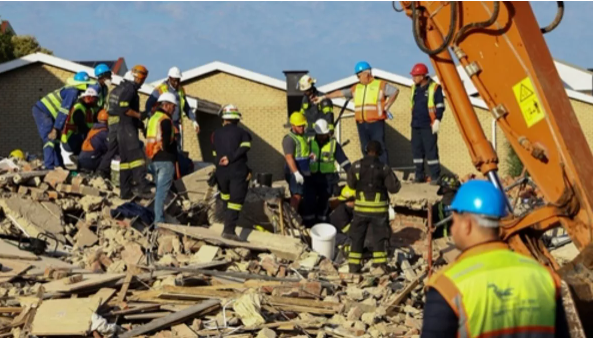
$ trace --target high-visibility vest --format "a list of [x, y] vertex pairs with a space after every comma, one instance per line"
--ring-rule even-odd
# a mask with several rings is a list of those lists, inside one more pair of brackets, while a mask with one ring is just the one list
[[560, 291], [560, 280], [556, 275], [533, 259], [511, 251], [504, 242], [490, 242], [470, 249], [462, 253], [453, 264], [431, 278], [427, 286], [436, 289], [449, 304], [458, 317], [458, 337], [493, 337], [497, 336], [516, 337], [553, 337], [555, 333], [556, 311], [556, 300]]
[[310, 169], [311, 173], [315, 173], [319, 172], [324, 174], [329, 173], [336, 173], [335, 160], [335, 154], [336, 146], [337, 142], [335, 138], [331, 138], [329, 141], [320, 148], [317, 141], [315, 139], [310, 142], [310, 148], [312, 153], [316, 156], [316, 160], [310, 162]]
[[[428, 99], [427, 106], [430, 117], [432, 124], [436, 117], [436, 106], [434, 100], [434, 95], [439, 85], [433, 81], [431, 79], [430, 82], [428, 86]], [[417, 88], [415, 84], [413, 84], [411, 88], [411, 106], [413, 110], [413, 108], [415, 104], [414, 99], [416, 88]]]
[[69, 138], [78, 130], [77, 126], [74, 121], [74, 115], [77, 113], [81, 113], [85, 114], [85, 121], [89, 129], [92, 128], [94, 123], [93, 119], [93, 112], [91, 108], [79, 102], [77, 102], [70, 111], [69, 116], [66, 122], [62, 131], [61, 140], [62, 143], [67, 143]]
[[87, 89], [88, 84], [84, 83], [85, 84], [72, 85], [68, 85], [54, 91], [48, 94], [40, 100], [41, 102], [47, 109], [51, 114], [54, 119], [56, 119], [59, 112], [65, 114], [69, 114], [69, 111], [61, 106], [62, 102], [61, 91], [65, 89], [71, 88], [75, 88], [81, 91], [83, 91]]
[[[182, 117], [182, 113], [184, 109], [186, 102], [185, 92], [182, 86], [180, 86], [176, 94], [178, 95], [179, 103], [178, 107], [180, 112], [180, 118]], [[170, 92], [170, 87], [168, 83], [163, 83], [158, 87], [158, 91], [160, 95], [166, 92]]]
[[303, 174], [309, 174], [310, 172], [309, 164], [310, 146], [305, 136], [303, 135], [298, 135], [291, 132], [287, 134], [295, 141], [296, 147], [294, 153], [294, 159], [299, 170]]
[[351, 90], [354, 98], [355, 112], [355, 117], [357, 122], [372, 122], [386, 119], [387, 117], [386, 113], [384, 109], [385, 105], [385, 101], [384, 89], [386, 82], [381, 80], [374, 79], [372, 82], [366, 85], [359, 83], [353, 86]]
[[92, 144], [92, 140], [95, 136], [96, 135], [103, 131], [107, 131], [107, 126], [105, 125], [103, 126], [98, 128], [94, 128], [90, 130], [82, 146], [82, 151], [88, 152], [92, 152], [95, 150]]
[[92, 108], [94, 114], [98, 113], [100, 110], [105, 108], [109, 91], [108, 87], [104, 85], [99, 85], [98, 96], [97, 102], [96, 106]]
[[[161, 122], [166, 119], [171, 121], [170, 116], [160, 111], [156, 111], [150, 119], [148, 124], [147, 133], [146, 146], [145, 151], [148, 158], [152, 159], [156, 153], [163, 149], [163, 137], [161, 127]], [[174, 131], [172, 126], [171, 136], [169, 135], [170, 139], [170, 143], [174, 141]]]

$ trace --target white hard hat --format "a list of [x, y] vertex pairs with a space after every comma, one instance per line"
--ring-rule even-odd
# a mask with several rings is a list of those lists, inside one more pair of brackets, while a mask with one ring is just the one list
[[320, 119], [315, 122], [314, 128], [317, 135], [325, 135], [329, 133], [330, 131], [329, 126], [327, 121], [323, 119]]
[[124, 76], [124, 80], [130, 81], [134, 81], [134, 77], [131, 71], [127, 71]]
[[182, 74], [179, 68], [177, 67], [173, 67], [169, 69], [168, 73], [168, 77], [173, 78], [180, 79], [182, 78]]
[[161, 94], [158, 99], [158, 102], [167, 102], [172, 103], [176, 105], [178, 105], [178, 102], [176, 97], [173, 93], [169, 92], [164, 92], [166, 93]]
[[237, 120], [241, 119], [241, 114], [236, 106], [232, 104], [228, 104], [221, 109], [221, 117], [222, 119], [233, 120]]
[[81, 97], [97, 97], [98, 95], [97, 91], [93, 88], [92, 87], [88, 87], [80, 96]]
[[306, 91], [310, 89], [316, 82], [316, 79], [315, 79], [310, 76], [306, 74], [301, 77], [298, 83], [299, 85], [299, 90], [302, 91]]

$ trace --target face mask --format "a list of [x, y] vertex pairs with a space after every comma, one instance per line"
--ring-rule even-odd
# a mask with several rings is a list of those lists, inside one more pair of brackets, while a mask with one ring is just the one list
[[110, 79], [106, 79], [105, 81], [104, 79], [104, 83], [106, 86], [110, 86], [112, 83], [112, 81]]

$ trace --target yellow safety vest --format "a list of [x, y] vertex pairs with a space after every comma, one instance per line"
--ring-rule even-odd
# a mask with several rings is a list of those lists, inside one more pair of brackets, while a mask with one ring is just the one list
[[557, 276], [533, 259], [511, 251], [504, 242], [490, 242], [470, 249], [462, 253], [453, 264], [431, 278], [426, 287], [436, 289], [449, 304], [459, 318], [459, 337], [487, 337], [504, 336], [508, 337], [541, 335], [553, 337], [555, 331], [556, 309], [556, 298], [559, 293], [560, 282]]
[[[436, 115], [436, 108], [434, 100], [434, 95], [436, 91], [436, 90], [439, 85], [433, 81], [430, 80], [430, 82], [428, 86], [428, 102], [427, 106], [429, 115], [430, 115], [431, 120], [432, 124], [433, 122], [436, 118], [435, 113]], [[411, 88], [411, 104], [412, 110], [415, 104], [414, 99], [416, 87], [414, 83]]]
[[290, 137], [295, 141], [296, 147], [294, 153], [294, 159], [299, 170], [303, 174], [309, 175], [310, 171], [309, 164], [310, 146], [306, 138], [302, 135], [297, 135], [292, 132], [289, 132], [288, 135]]
[[386, 82], [381, 80], [374, 79], [372, 82], [366, 85], [359, 83], [353, 86], [351, 90], [354, 98], [355, 112], [355, 117], [357, 122], [372, 122], [386, 119], [387, 117], [386, 113], [384, 109], [385, 105], [385, 100], [384, 89]]
[[74, 115], [78, 112], [85, 114], [85, 121], [90, 130], [94, 126], [93, 116], [93, 112], [91, 108], [89, 108], [80, 102], [77, 102], [73, 107], [66, 122], [62, 131], [61, 140], [62, 143], [67, 143], [70, 137], [76, 132], [78, 132], [78, 128], [74, 121]]
[[81, 83], [83, 84], [72, 85], [68, 85], [54, 91], [48, 94], [40, 100], [42, 104], [46, 107], [51, 114], [54, 119], [56, 119], [59, 112], [65, 114], [69, 114], [69, 111], [61, 106], [62, 104], [62, 98], [60, 94], [63, 89], [74, 88], [79, 89], [77, 90], [83, 91], [87, 89], [88, 83]]
[[318, 143], [315, 139], [311, 140], [310, 145], [311, 152], [316, 156], [316, 160], [310, 162], [310, 170], [313, 174], [319, 172], [324, 174], [336, 172], [335, 161], [335, 154], [336, 146], [337, 142], [335, 138], [331, 138], [327, 143], [323, 145], [322, 150], [319, 146]]
[[[163, 137], [161, 127], [161, 122], [166, 119], [171, 120], [170, 116], [160, 111], [156, 111], [150, 119], [148, 125], [145, 151], [148, 158], [152, 159], [156, 153], [163, 149]], [[170, 142], [173, 142], [175, 138], [173, 124], [170, 136]]]

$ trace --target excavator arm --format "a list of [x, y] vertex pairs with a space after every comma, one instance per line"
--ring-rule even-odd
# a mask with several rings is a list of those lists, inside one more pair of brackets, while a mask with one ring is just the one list
[[[400, 10], [393, 4], [397, 11], [404, 11], [413, 21], [412, 31], [418, 46], [429, 56], [439, 78], [475, 167], [500, 189], [503, 189], [497, 174], [498, 157], [485, 135], [456, 68], [454, 58], [462, 65], [507, 139], [544, 196], [545, 204], [520, 217], [512, 215], [501, 223], [501, 236], [515, 251], [532, 256], [560, 273], [571, 289], [584, 327], [592, 327], [593, 280], [592, 275], [593, 247], [593, 156], [558, 74], [543, 35], [554, 28], [562, 18], [563, 4], [558, 1], [559, 11], [553, 24], [541, 30], [528, 2], [442, 1], [426, 1], [414, 2], [402, 1]], [[581, 254], [567, 266], [560, 268], [543, 243], [541, 236], [544, 232], [563, 225]]]

